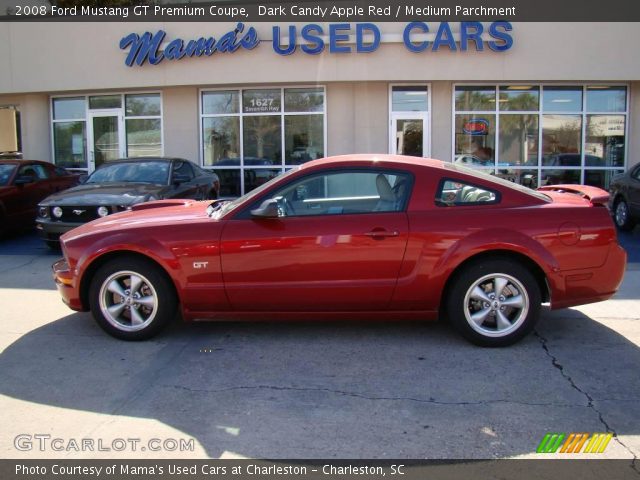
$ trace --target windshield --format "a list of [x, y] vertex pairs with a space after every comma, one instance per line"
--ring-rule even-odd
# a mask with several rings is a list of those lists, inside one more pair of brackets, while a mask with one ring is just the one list
[[220, 218], [230, 212], [236, 209], [238, 206], [246, 201], [250, 201], [254, 198], [273, 185], [277, 181], [279, 181], [287, 177], [299, 169], [299, 166], [288, 171], [287, 172], [272, 179], [255, 189], [232, 201], [223, 203], [219, 208], [210, 210], [210, 215]]
[[86, 181], [87, 184], [114, 182], [148, 183], [155, 184], [168, 184], [169, 162], [159, 161], [135, 161], [137, 162], [116, 163], [104, 166], [95, 171]]
[[8, 164], [0, 164], [0, 186], [7, 186], [11, 177], [16, 168], [16, 165]]
[[551, 201], [550, 197], [542, 193], [527, 187], [493, 175], [491, 175], [475, 169], [461, 166], [458, 164], [444, 163], [445, 168], [460, 172], [465, 174], [470, 175], [497, 183], [501, 185], [538, 198], [547, 202]]

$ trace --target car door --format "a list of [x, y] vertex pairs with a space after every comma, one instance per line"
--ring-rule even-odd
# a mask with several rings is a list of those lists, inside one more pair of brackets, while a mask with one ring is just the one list
[[221, 259], [226, 291], [232, 308], [238, 311], [327, 311], [378, 310], [387, 308], [395, 288], [409, 233], [406, 211], [410, 188], [400, 188], [411, 184], [411, 175], [407, 172], [368, 169], [334, 171], [313, 174], [291, 181], [274, 193], [259, 198], [250, 208], [256, 207], [266, 200], [276, 200], [280, 216], [273, 218], [253, 217], [247, 209], [225, 224], [221, 240]]
[[202, 194], [196, 182], [194, 182], [194, 173], [189, 161], [184, 160], [177, 160], [173, 163], [172, 176], [172, 189], [171, 198], [193, 198], [202, 199]]

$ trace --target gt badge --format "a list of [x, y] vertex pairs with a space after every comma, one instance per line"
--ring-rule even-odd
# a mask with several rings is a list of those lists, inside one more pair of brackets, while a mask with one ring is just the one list
[[200, 269], [207, 268], [209, 262], [205, 261], [200, 261], [202, 262], [194, 262], [193, 264], [193, 268], [196, 269]]

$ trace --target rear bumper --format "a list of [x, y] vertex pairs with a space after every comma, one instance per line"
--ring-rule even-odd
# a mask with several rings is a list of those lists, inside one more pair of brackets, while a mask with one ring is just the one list
[[78, 311], [86, 311], [82, 304], [78, 285], [74, 273], [64, 259], [60, 259], [52, 265], [53, 277], [55, 281], [58, 291], [62, 297], [63, 302], [72, 309]]
[[603, 301], [612, 297], [617, 291], [623, 279], [626, 267], [627, 254], [623, 248], [616, 243], [611, 246], [606, 262], [601, 267], [586, 269], [562, 271], [553, 275], [555, 287], [552, 292], [551, 309], [557, 309]]

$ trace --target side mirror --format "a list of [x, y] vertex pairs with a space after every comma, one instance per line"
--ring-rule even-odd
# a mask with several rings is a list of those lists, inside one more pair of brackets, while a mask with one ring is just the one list
[[14, 181], [14, 185], [19, 186], [35, 182], [35, 178], [33, 176], [29, 175], [19, 175]]
[[276, 199], [268, 199], [263, 202], [259, 208], [251, 210], [250, 214], [254, 217], [265, 218], [275, 218], [279, 217], [279, 210], [278, 203]]

